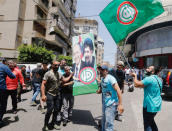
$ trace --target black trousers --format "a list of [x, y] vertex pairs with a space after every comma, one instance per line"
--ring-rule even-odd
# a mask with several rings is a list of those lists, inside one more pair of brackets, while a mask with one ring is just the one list
[[143, 108], [143, 113], [144, 127], [144, 131], [158, 131], [158, 128], [155, 122], [154, 117], [155, 117], [157, 113], [155, 112], [156, 113], [147, 112], [147, 109], [145, 108]]
[[0, 89], [0, 122], [1, 120], [2, 122], [3, 116], [6, 112], [7, 104], [8, 94], [7, 90]]
[[61, 97], [59, 95], [55, 96], [53, 96], [49, 94], [47, 94], [47, 111], [45, 115], [45, 119], [44, 124], [46, 127], [48, 125], [51, 114], [53, 113], [52, 120], [52, 122], [50, 123], [55, 124], [57, 121], [56, 122], [57, 116], [60, 111], [60, 101], [59, 97]]
[[17, 110], [17, 89], [15, 90], [7, 90], [8, 96], [11, 96], [12, 102], [12, 108], [13, 106], [12, 110]]
[[23, 88], [21, 84], [19, 82], [17, 90], [17, 98], [20, 102], [21, 100], [21, 96]]

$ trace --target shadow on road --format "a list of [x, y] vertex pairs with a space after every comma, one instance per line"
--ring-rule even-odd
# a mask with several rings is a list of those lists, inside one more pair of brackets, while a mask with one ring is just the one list
[[8, 124], [14, 123], [19, 121], [19, 117], [18, 116], [14, 116], [14, 120], [11, 119], [11, 117], [5, 117], [3, 120], [4, 122], [3, 126], [0, 127], [0, 129], [4, 127], [10, 125]]
[[172, 96], [168, 96], [162, 95], [162, 97], [163, 101], [172, 102]]
[[80, 110], [74, 109], [73, 111], [72, 120], [73, 124], [87, 125], [92, 126], [97, 126], [97, 125], [90, 111], [88, 110]]
[[[22, 112], [27, 112], [27, 110], [22, 108], [20, 108], [16, 110], [18, 111], [16, 112], [24, 111]], [[7, 109], [6, 114], [13, 114], [13, 110], [8, 110]]]

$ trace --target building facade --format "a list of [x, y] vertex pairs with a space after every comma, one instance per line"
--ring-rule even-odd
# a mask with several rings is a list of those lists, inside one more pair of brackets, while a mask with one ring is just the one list
[[126, 45], [129, 45], [130, 47], [129, 51], [127, 52], [126, 53], [128, 57], [130, 62], [135, 64], [136, 65], [140, 68], [146, 67], [151, 65], [160, 66], [166, 68], [172, 69], [172, 20], [172, 1], [170, 0], [163, 0], [162, 2], [165, 12], [159, 16], [148, 22], [143, 26], [135, 31], [129, 34], [127, 38], [126, 39]]
[[103, 63], [104, 55], [104, 41], [99, 37], [98, 36], [97, 45], [97, 52], [96, 56], [97, 60], [97, 64], [100, 65]]
[[95, 20], [83, 18], [76, 18], [74, 21], [74, 34], [77, 35], [85, 34], [89, 33], [93, 33], [94, 37], [95, 51], [96, 56], [97, 64], [99, 64], [103, 62], [104, 52], [104, 43], [102, 39], [98, 36], [98, 22]]
[[[2, 57], [13, 58], [17, 58], [18, 53], [17, 48], [22, 44], [35, 44], [43, 46], [50, 50], [54, 51], [56, 55], [62, 54], [65, 55], [71, 55], [71, 40], [73, 33], [73, 20], [76, 10], [77, 0], [17, 0], [13, 1], [9, 0], [0, 1], [0, 13], [1, 11], [0, 18], [1, 22], [0, 23], [0, 52], [2, 53]], [[8, 9], [11, 8], [11, 10]]]

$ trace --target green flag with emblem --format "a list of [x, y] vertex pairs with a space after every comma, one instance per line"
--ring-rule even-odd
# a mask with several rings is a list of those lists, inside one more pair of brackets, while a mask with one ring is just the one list
[[106, 7], [105, 8], [99, 15], [108, 30], [112, 36], [116, 43], [118, 43], [122, 40], [131, 32], [135, 30], [143, 25], [147, 22], [159, 15], [163, 13], [164, 11], [162, 4], [160, 0], [114, 0]]

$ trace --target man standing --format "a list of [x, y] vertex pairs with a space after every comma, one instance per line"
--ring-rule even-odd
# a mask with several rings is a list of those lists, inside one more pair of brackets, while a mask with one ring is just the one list
[[[23, 88], [21, 84], [20, 83], [17, 89], [17, 101], [20, 102], [21, 102], [21, 95]], [[21, 71], [24, 81], [25, 84], [26, 82], [26, 67], [27, 66], [23, 65], [22, 64]]]
[[109, 71], [109, 75], [110, 74], [116, 78], [117, 82], [122, 93], [124, 93], [124, 84], [125, 76], [125, 72], [123, 71], [124, 65], [123, 61], [118, 61], [117, 65], [117, 69], [115, 69], [115, 68]]
[[82, 68], [86, 67], [90, 67], [94, 68], [95, 62], [95, 57], [93, 56], [94, 50], [94, 46], [92, 40], [90, 38], [86, 38], [88, 39], [85, 39], [84, 44], [84, 52], [85, 62], [82, 61], [81, 65], [83, 66], [81, 66]]
[[13, 106], [12, 110], [15, 115], [17, 112], [17, 95], [18, 81], [20, 81], [20, 83], [24, 89], [25, 87], [24, 81], [21, 71], [19, 69], [15, 68], [15, 63], [11, 60], [9, 60], [8, 63], [9, 67], [13, 73], [16, 77], [15, 79], [9, 79], [11, 78], [7, 76], [6, 81], [8, 96], [10, 95], [12, 100], [12, 106]]
[[73, 79], [71, 73], [70, 68], [71, 67], [67, 66], [65, 68], [65, 74], [63, 76], [64, 78], [68, 78], [68, 81], [62, 83], [62, 93], [63, 109], [63, 126], [66, 126], [67, 123], [72, 115], [72, 111], [74, 103], [73, 88], [73, 82], [74, 84]]
[[52, 64], [51, 70], [45, 73], [42, 83], [41, 90], [42, 96], [42, 100], [47, 102], [47, 111], [45, 115], [45, 118], [43, 130], [46, 131], [48, 130], [48, 125], [50, 117], [53, 111], [52, 121], [53, 122], [51, 122], [55, 129], [60, 129], [60, 127], [57, 123], [56, 118], [57, 120], [57, 116], [60, 111], [60, 101], [59, 97], [60, 97], [59, 91], [59, 87], [61, 82], [60, 81], [62, 78], [61, 74], [58, 72], [58, 68], [60, 64], [60, 62], [54, 61]]
[[4, 124], [2, 120], [3, 118], [3, 116], [6, 111], [7, 104], [7, 100], [8, 96], [6, 86], [6, 77], [8, 76], [12, 79], [16, 78], [15, 76], [7, 66], [1, 63], [0, 64], [0, 126], [1, 128]]
[[162, 83], [157, 74], [159, 71], [159, 69], [154, 67], [155, 66], [149, 66], [151, 67], [147, 68], [147, 77], [146, 77], [141, 81], [140, 82], [137, 78], [137, 75], [134, 73], [132, 73], [132, 75], [134, 78], [134, 83], [136, 88], [144, 88], [144, 94], [143, 109], [143, 113], [144, 127], [144, 131], [158, 131], [158, 128], [155, 122], [154, 118], [156, 115], [161, 109], [162, 100], [161, 95], [162, 87]]
[[122, 97], [120, 89], [116, 80], [112, 75], [108, 74], [108, 67], [106, 65], [102, 65], [100, 71], [102, 78], [101, 78], [102, 96], [102, 104], [103, 110], [102, 127], [102, 131], [113, 131], [114, 129], [114, 119], [116, 114], [116, 110], [117, 110], [121, 113], [123, 113], [124, 110], [122, 104]]
[[[42, 83], [45, 73], [48, 72], [48, 62], [46, 61], [44, 61], [42, 65], [43, 65], [42, 68], [37, 72], [40, 74], [41, 78], [41, 83]], [[40, 97], [40, 107], [39, 105], [38, 110], [41, 110], [42, 113], [45, 113], [44, 107], [44, 103]]]
[[41, 87], [41, 76], [39, 71], [40, 71], [42, 64], [41, 63], [37, 63], [37, 68], [36, 68], [32, 71], [32, 75], [33, 79], [32, 78], [33, 89], [34, 93], [33, 91], [33, 96], [31, 102], [31, 106], [36, 106], [37, 104], [36, 103], [36, 99], [39, 93], [40, 93]]

